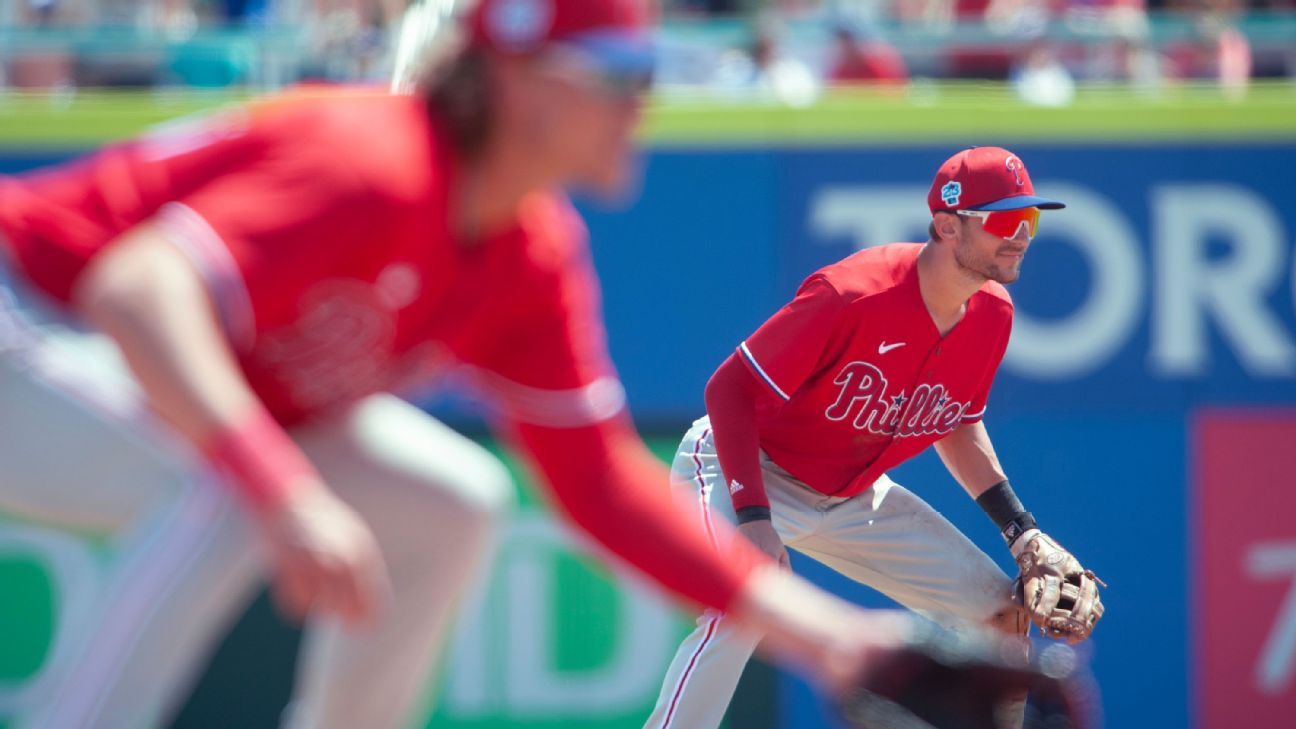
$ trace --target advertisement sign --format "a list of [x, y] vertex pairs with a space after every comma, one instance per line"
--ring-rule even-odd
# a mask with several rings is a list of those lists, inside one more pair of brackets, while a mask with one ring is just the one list
[[[462, 617], [449, 644], [438, 684], [427, 688], [437, 705], [428, 726], [437, 729], [500, 729], [504, 727], [638, 729], [650, 711], [676, 646], [692, 626], [688, 616], [629, 571], [610, 570], [595, 556], [601, 553], [533, 502], [510, 519], [500, 539], [493, 569], [460, 609]], [[95, 591], [114, 555], [98, 543], [55, 530], [5, 519], [0, 520], [0, 584], [6, 599], [0, 602], [0, 728], [22, 716], [25, 709], [50, 700], [53, 665], [75, 647], [57, 627], [75, 623], [95, 609]], [[224, 686], [200, 686], [202, 710], [188, 712], [189, 726], [227, 726], [220, 720], [234, 712], [272, 722], [288, 696], [268, 696], [247, 683], [262, 683], [246, 670], [247, 650], [242, 665], [229, 672], [217, 670]], [[285, 626], [267, 625], [258, 639], [265, 652], [291, 651], [295, 645]], [[230, 696], [257, 697], [264, 707], [229, 707]], [[283, 664], [272, 656], [257, 656], [258, 663]], [[675, 445], [662, 441], [659, 452]], [[522, 500], [533, 501], [528, 487]]]
[[[1045, 212], [1019, 281], [1009, 288], [1016, 305], [1013, 339], [991, 403], [999, 411], [1048, 412], [1060, 406], [1086, 413], [1177, 412], [1204, 402], [1231, 404], [1296, 401], [1296, 209], [1290, 203], [1296, 143], [1259, 144], [1072, 145], [1014, 144], [1041, 194], [1068, 202], [1067, 210]], [[657, 151], [649, 157], [643, 196], [626, 211], [586, 207], [603, 281], [610, 339], [637, 416], [652, 421], [694, 417], [701, 407], [701, 389], [714, 368], [814, 270], [871, 244], [926, 240], [928, 186], [939, 164], [960, 147], [954, 144], [863, 148]]]
[[1200, 570], [1195, 591], [1197, 613], [1193, 631], [1199, 637], [1194, 684], [1199, 729], [1227, 729], [1244, 726], [1253, 729], [1287, 729], [1296, 715], [1296, 518], [1296, 492], [1291, 488], [1296, 470], [1296, 410], [1256, 411], [1206, 410], [1194, 419], [1196, 518], [1198, 538], [1194, 561]]

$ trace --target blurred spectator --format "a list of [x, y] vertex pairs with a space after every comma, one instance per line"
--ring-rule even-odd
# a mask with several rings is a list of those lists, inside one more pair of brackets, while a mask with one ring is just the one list
[[1146, 35], [1148, 26], [1146, 0], [1053, 0], [1055, 4], [1052, 8], [1053, 12], [1074, 28], [1127, 37]]
[[876, 36], [871, 36], [867, 30], [855, 29], [841, 23], [834, 32], [835, 44], [834, 56], [828, 74], [829, 82], [835, 85], [869, 84], [886, 85], [902, 85], [908, 81], [909, 75], [904, 60], [896, 49]]
[[[143, 2], [128, 0], [97, 0], [95, 23], [105, 29], [105, 35], [99, 39], [102, 44], [80, 45], [76, 73], [78, 86], [143, 88], [179, 82], [188, 83], [202, 77], [177, 75], [172, 56], [179, 56], [196, 66], [207, 67], [224, 63], [229, 49], [195, 41], [201, 26], [211, 24], [213, 8], [200, 0], [150, 0]], [[224, 74], [225, 84], [242, 79], [231, 74]], [[143, 44], [138, 40], [151, 40]]]
[[[1250, 77], [1296, 75], [1296, 40], [1269, 32], [1266, 23], [1290, 23], [1296, 0], [709, 0], [661, 0], [665, 14], [696, 18], [666, 39], [660, 77], [673, 92], [712, 85], [733, 94], [765, 96], [796, 105], [813, 102], [823, 84], [901, 86], [913, 76], [1011, 80], [1018, 93], [1036, 103], [1061, 103], [1078, 80], [1121, 82], [1149, 91], [1163, 87], [1166, 79], [1211, 80], [1236, 94], [1246, 90]], [[412, 0], [0, 0], [0, 22], [30, 29], [35, 40], [0, 49], [0, 82], [23, 88], [179, 84], [209, 86], [248, 83], [272, 87], [302, 80], [376, 81], [388, 74], [401, 14]], [[751, 17], [759, 11], [767, 14], [749, 46], [727, 50], [738, 27], [732, 20], [706, 21], [713, 16]], [[896, 21], [914, 26], [904, 29], [904, 54], [870, 31]], [[780, 49], [771, 19], [787, 24], [776, 28], [791, 45]], [[1280, 10], [1288, 15], [1242, 15], [1249, 9]], [[1182, 17], [1200, 18], [1186, 39]], [[104, 29], [100, 34], [67, 31], [88, 26]], [[1148, 8], [1160, 13], [1153, 33]], [[1248, 39], [1242, 29], [1263, 31]]]
[[1166, 74], [1164, 59], [1146, 37], [1135, 38], [1120, 37], [1091, 55], [1090, 71], [1088, 78], [1098, 80], [1110, 80], [1127, 82], [1134, 90], [1153, 91], [1163, 88]]
[[806, 64], [795, 58], [781, 54], [775, 38], [771, 32], [759, 32], [753, 43], [751, 54], [755, 67], [755, 86], [789, 105], [800, 106], [810, 104], [818, 96], [819, 85], [814, 75]]
[[1091, 80], [1131, 82], [1141, 89], [1154, 89], [1160, 87], [1162, 77], [1158, 56], [1149, 44], [1150, 29], [1146, 0], [1052, 0], [1055, 4], [1053, 12], [1069, 31], [1079, 37], [1078, 41], [1071, 44], [1069, 51], [1075, 69], [1084, 77]]
[[715, 80], [720, 89], [741, 94], [768, 98], [793, 106], [803, 106], [812, 103], [820, 91], [819, 83], [809, 67], [798, 59], [780, 54], [773, 32], [768, 26], [758, 28], [747, 53], [732, 51], [723, 56], [716, 73]]
[[1053, 45], [1047, 42], [1039, 42], [1026, 53], [1021, 64], [1014, 69], [1011, 75], [1011, 82], [1017, 95], [1023, 102], [1037, 106], [1062, 107], [1069, 105], [1075, 98], [1075, 81], [1071, 74], [1058, 57]]
[[198, 0], [92, 0], [86, 4], [90, 10], [88, 22], [101, 27], [117, 30], [159, 31], [171, 38], [183, 39], [192, 36], [201, 19], [200, 14], [204, 9]]
[[689, 15], [706, 15], [717, 16], [736, 15], [749, 10], [747, 0], [675, 0], [666, 3], [667, 9], [673, 13]]
[[[52, 47], [45, 49], [26, 50], [8, 57], [4, 77], [9, 85], [22, 89], [69, 89], [73, 87], [75, 62], [73, 54], [68, 49]], [[92, 20], [92, 8], [88, 2], [73, 0], [18, 0], [16, 23], [19, 28], [44, 29], [80, 25]]]
[[959, 23], [981, 25], [987, 35], [1003, 39], [1004, 43], [961, 43], [953, 40], [946, 48], [946, 75], [956, 78], [971, 79], [1007, 79], [1016, 64], [1023, 42], [1032, 43], [1043, 35], [1047, 25], [1049, 11], [1045, 0], [950, 0], [954, 19]]
[[303, 75], [313, 81], [377, 80], [386, 73], [388, 56], [394, 45], [398, 24], [406, 4], [405, 0], [311, 0], [310, 11], [302, 20], [307, 30], [310, 44], [310, 53], [303, 65]]
[[1088, 80], [1127, 82], [1139, 89], [1149, 90], [1161, 87], [1164, 79], [1163, 62], [1160, 54], [1151, 42], [1149, 24], [1145, 13], [1141, 15], [1120, 14], [1109, 17], [1110, 22], [1097, 30], [1091, 29], [1091, 34], [1077, 50], [1076, 68], [1080, 76]]
[[216, 16], [222, 24], [237, 25], [254, 24], [265, 21], [268, 17], [271, 9], [269, 0], [219, 0], [216, 4]]
[[775, 10], [781, 17], [788, 18], [800, 16], [808, 16], [822, 10], [824, 3], [819, 0], [767, 0], [765, 8]]
[[1229, 93], [1237, 95], [1244, 94], [1250, 80], [1252, 65], [1252, 55], [1249, 42], [1227, 17], [1221, 14], [1210, 13], [1199, 16], [1194, 25], [1194, 36], [1189, 40], [1173, 44], [1166, 49], [1172, 77], [1181, 80], [1213, 80]]
[[690, 15], [722, 16], [753, 15], [761, 13], [776, 12], [782, 16], [801, 15], [820, 10], [823, 4], [821, 0], [665, 0], [661, 3], [667, 15], [685, 14]]
[[20, 22], [24, 25], [43, 27], [68, 24], [82, 20], [88, 15], [89, 8], [83, 3], [55, 0], [29, 0], [19, 3]]

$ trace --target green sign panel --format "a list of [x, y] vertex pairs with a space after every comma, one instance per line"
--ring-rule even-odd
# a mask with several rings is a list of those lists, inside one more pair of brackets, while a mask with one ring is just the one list
[[[500, 727], [638, 729], [651, 709], [675, 646], [692, 625], [689, 617], [628, 570], [610, 569], [591, 556], [599, 551], [540, 507], [515, 470], [523, 504], [504, 529], [492, 570], [464, 603], [458, 628], [446, 651], [436, 686], [428, 687], [436, 705], [425, 726], [449, 729], [489, 729]], [[98, 541], [0, 516], [0, 713], [0, 728], [30, 707], [50, 700], [49, 667], [74, 647], [64, 628], [95, 609], [95, 596], [114, 555]], [[257, 712], [272, 726], [284, 698], [240, 691], [238, 683], [283, 677], [257, 677], [247, 664], [248, 646], [238, 646], [244, 662], [229, 674], [213, 669], [198, 694], [222, 699], [194, 699], [175, 726], [229, 726], [217, 716], [234, 696], [269, 704]], [[261, 629], [255, 651], [293, 651], [293, 634], [288, 627], [271, 625], [272, 640]], [[282, 670], [283, 662], [256, 662], [262, 671]], [[673, 443], [661, 442], [658, 451], [669, 453]]]

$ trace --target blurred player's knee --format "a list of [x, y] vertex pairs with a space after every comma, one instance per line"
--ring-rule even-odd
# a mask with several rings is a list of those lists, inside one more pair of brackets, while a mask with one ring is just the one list
[[470, 442], [444, 454], [447, 463], [454, 464], [453, 473], [438, 468], [425, 485], [426, 509], [444, 529], [461, 534], [461, 538], [468, 538], [475, 534], [491, 532], [503, 515], [510, 511], [515, 501], [515, 495], [512, 476], [500, 461], [476, 444]]
[[488, 528], [498, 516], [510, 510], [516, 500], [512, 475], [501, 461], [484, 447], [429, 418], [429, 430], [441, 431], [427, 450], [427, 459], [435, 462], [428, 470], [429, 488], [433, 492], [437, 509], [449, 509], [469, 527]]
[[392, 542], [415, 542], [468, 539], [478, 532], [488, 532], [499, 514], [510, 508], [514, 497], [511, 475], [499, 460], [485, 448], [408, 403], [388, 395], [372, 395], [353, 409], [339, 426], [319, 429], [305, 435], [300, 441], [327, 481], [356, 506], [382, 539], [389, 534]]
[[472, 444], [479, 452], [463, 460], [464, 470], [456, 477], [459, 482], [452, 490], [458, 496], [457, 503], [459, 517], [465, 520], [465, 526], [476, 530], [490, 531], [500, 517], [510, 511], [515, 502], [515, 494], [512, 477], [507, 469], [498, 459], [478, 446]]

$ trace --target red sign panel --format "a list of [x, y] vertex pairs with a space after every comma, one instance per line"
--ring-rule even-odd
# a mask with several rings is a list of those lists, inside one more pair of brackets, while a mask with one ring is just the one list
[[1197, 501], [1196, 520], [1197, 539], [1191, 578], [1196, 580], [1196, 653], [1195, 690], [1197, 729], [1293, 729], [1296, 725], [1296, 411], [1204, 410], [1195, 419], [1190, 452], [1194, 454]]

